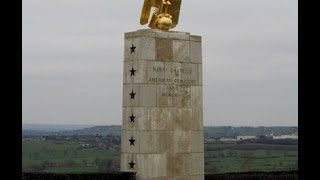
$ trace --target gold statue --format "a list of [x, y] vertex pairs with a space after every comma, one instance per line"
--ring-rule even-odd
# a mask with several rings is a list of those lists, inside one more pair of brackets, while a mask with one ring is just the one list
[[140, 24], [142, 25], [147, 24], [149, 19], [150, 13], [152, 7], [155, 7], [155, 10], [150, 21], [149, 26], [150, 28], [155, 29], [160, 29], [166, 31], [175, 27], [178, 23], [179, 16], [180, 10], [181, 0], [144, 0], [144, 2], [140, 19]]

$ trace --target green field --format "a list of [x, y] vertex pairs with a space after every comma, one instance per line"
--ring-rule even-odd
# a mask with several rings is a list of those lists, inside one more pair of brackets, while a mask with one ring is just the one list
[[[58, 163], [63, 163], [70, 162], [77, 165], [82, 165], [81, 167], [62, 167], [64, 168], [56, 167], [49, 168], [44, 172], [72, 172], [76, 173], [81, 172], [97, 172], [98, 170], [94, 165], [97, 160], [107, 159], [111, 160], [120, 161], [120, 152], [113, 150], [105, 149], [107, 150], [99, 149], [78, 149], [80, 146], [80, 144], [72, 143], [57, 143], [54, 141], [47, 141], [30, 141], [22, 143], [22, 169], [25, 170], [34, 166], [41, 166], [42, 161], [48, 161]], [[88, 163], [90, 166], [83, 165]]]
[[[242, 144], [238, 145], [234, 144], [205, 144], [205, 173], [212, 173], [238, 172], [251, 171], [268, 171], [291, 170], [296, 170], [297, 168], [298, 154], [297, 145], [270, 145]], [[119, 164], [120, 158], [120, 152], [108, 149], [79, 149], [80, 145], [74, 142], [66, 142], [62, 143], [51, 140], [46, 140], [44, 141], [24, 141], [22, 144], [22, 167], [23, 171], [30, 171], [32, 168], [34, 172], [43, 165], [44, 161], [59, 164], [59, 165], [51, 166], [41, 170], [44, 172], [66, 173], [99, 172], [97, 160], [112, 160]], [[67, 167], [68, 164], [71, 167]]]
[[[291, 146], [285, 145], [273, 145], [276, 150], [272, 150], [272, 145], [262, 145], [255, 146], [250, 144], [246, 145], [222, 144], [205, 144], [205, 172], [210, 173], [242, 172], [247, 171], [268, 171], [291, 170], [297, 170], [298, 154], [298, 149]], [[244, 149], [250, 149], [248, 150], [242, 150]]]

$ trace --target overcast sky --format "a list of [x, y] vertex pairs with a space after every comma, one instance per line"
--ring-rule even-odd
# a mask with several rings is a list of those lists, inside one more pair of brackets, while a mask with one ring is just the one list
[[[139, 21], [143, 0], [23, 0], [23, 123], [91, 124], [102, 125], [121, 124], [122, 112], [122, 89], [124, 33], [149, 27], [140, 25]], [[173, 31], [181, 31], [202, 36], [204, 95], [204, 125], [259, 126], [298, 126], [298, 118], [298, 11], [297, 0], [182, 0], [179, 23]]]

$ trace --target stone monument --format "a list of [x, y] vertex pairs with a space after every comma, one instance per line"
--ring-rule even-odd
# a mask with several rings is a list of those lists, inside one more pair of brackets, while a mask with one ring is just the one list
[[190, 33], [161, 30], [154, 28], [125, 33], [123, 89], [123, 108], [121, 136], [121, 172], [136, 172], [137, 180], [204, 180], [203, 109], [201, 36], [190, 35]]

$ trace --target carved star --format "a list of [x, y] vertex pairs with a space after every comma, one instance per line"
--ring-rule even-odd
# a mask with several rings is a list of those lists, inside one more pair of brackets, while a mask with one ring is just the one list
[[131, 48], [130, 46], [131, 52], [129, 53], [133, 54], [131, 53], [135, 53], [135, 49], [136, 47], [132, 44]]
[[135, 141], [131, 135], [131, 139], [129, 139], [130, 143], [130, 147], [132, 144], [134, 147], [134, 141]]
[[135, 71], [136, 71], [132, 66], [132, 69], [130, 71], [131, 75], [129, 76], [135, 76]]
[[136, 116], [133, 115], [133, 112], [131, 116], [129, 116], [130, 120], [130, 124], [132, 121], [134, 124], [134, 120]]
[[132, 161], [128, 164], [130, 165], [130, 169], [134, 169], [134, 166], [136, 164]]
[[137, 94], [133, 92], [133, 89], [131, 93], [129, 93], [130, 95], [130, 99], [134, 99], [134, 96]]

